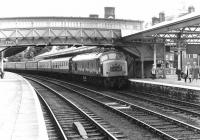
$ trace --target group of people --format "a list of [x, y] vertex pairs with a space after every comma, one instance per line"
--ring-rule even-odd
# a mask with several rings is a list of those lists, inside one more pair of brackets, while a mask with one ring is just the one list
[[[192, 65], [188, 62], [186, 66], [184, 67], [182, 71], [180, 70], [181, 77], [184, 78], [184, 79], [186, 83], [188, 78], [190, 83], [191, 82], [195, 79], [196, 79], [196, 83], [199, 77], [200, 79], [200, 69], [197, 65], [196, 62], [193, 62], [193, 65]], [[154, 63], [151, 70], [152, 79], [156, 79], [156, 68]]]
[[196, 63], [195, 61], [192, 66], [191, 66], [189, 62], [188, 62], [186, 66], [184, 67], [182, 76], [184, 79], [186, 83], [188, 78], [190, 83], [191, 82], [195, 79], [196, 79], [196, 82], [199, 77], [200, 70], [199, 69], [199, 68]]

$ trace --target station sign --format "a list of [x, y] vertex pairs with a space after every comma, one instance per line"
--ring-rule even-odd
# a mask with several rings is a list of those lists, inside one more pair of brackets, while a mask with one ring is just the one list
[[200, 45], [198, 44], [187, 44], [186, 49], [186, 53], [189, 54], [200, 54]]

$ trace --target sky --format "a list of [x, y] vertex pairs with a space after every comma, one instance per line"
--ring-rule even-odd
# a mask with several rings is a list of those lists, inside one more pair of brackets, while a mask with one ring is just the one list
[[87, 17], [91, 14], [98, 14], [102, 19], [104, 16], [104, 7], [115, 7], [115, 12], [116, 18], [120, 19], [143, 20], [150, 20], [154, 16], [158, 16], [159, 12], [165, 12], [166, 16], [176, 14], [182, 9], [187, 9], [188, 6], [194, 6], [196, 11], [200, 10], [200, 0], [1, 0], [0, 6], [0, 17], [14, 17], [47, 16], [55, 16], [78, 17]]

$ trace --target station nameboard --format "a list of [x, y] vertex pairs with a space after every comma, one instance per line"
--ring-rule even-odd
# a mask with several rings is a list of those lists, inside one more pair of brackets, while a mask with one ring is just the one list
[[200, 54], [200, 45], [198, 44], [187, 44], [186, 49], [186, 53], [189, 54]]

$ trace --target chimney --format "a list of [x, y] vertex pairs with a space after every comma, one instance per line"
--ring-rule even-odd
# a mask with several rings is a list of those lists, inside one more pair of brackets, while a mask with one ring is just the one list
[[193, 6], [189, 6], [188, 9], [188, 13], [190, 13], [195, 12], [195, 8]]
[[155, 17], [152, 17], [152, 25], [154, 25], [159, 23], [159, 18]]
[[104, 18], [108, 18], [106, 19], [110, 18], [108, 19], [112, 18], [110, 19], [115, 19], [115, 7], [104, 7], [104, 13], [105, 11], [104, 16]]
[[159, 15], [159, 20], [160, 22], [164, 22], [165, 20], [165, 13], [164, 12], [160, 12]]

